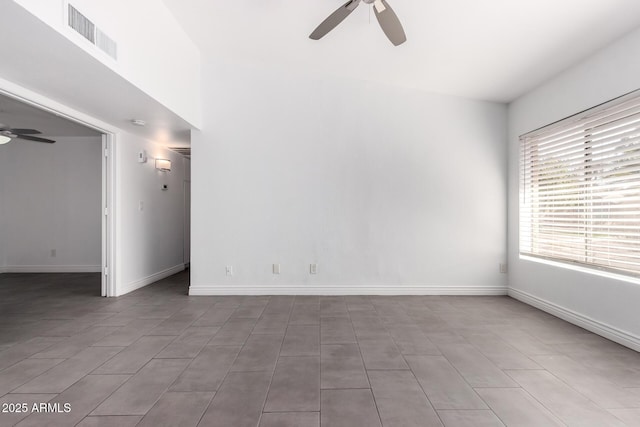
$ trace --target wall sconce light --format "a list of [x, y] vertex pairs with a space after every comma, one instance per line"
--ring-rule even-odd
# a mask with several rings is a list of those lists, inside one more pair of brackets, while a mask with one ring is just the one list
[[5, 144], [11, 141], [13, 139], [5, 135], [0, 135], [0, 145]]
[[166, 159], [156, 159], [155, 162], [155, 168], [161, 171], [170, 171], [171, 169], [171, 161]]

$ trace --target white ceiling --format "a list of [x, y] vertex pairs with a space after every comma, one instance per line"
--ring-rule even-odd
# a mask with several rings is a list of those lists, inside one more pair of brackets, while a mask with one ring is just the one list
[[408, 41], [399, 47], [393, 47], [386, 39], [373, 16], [369, 16], [370, 5], [362, 4], [339, 26], [320, 41], [311, 41], [307, 36], [323, 19], [347, 0], [163, 0], [206, 57], [219, 58], [246, 63], [369, 80], [434, 92], [501, 102], [509, 102], [571, 65], [622, 36], [640, 25], [640, 0], [388, 0], [404, 25]]
[[36, 136], [55, 139], [57, 137], [85, 137], [100, 136], [100, 133], [87, 127], [43, 110], [6, 96], [0, 94], [0, 125], [9, 126], [13, 128], [29, 128], [38, 130], [42, 133]]

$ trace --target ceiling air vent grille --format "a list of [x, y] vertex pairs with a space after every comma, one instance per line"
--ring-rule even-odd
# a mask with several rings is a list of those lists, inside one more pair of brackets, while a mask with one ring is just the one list
[[69, 3], [68, 8], [68, 25], [93, 44], [95, 44], [95, 25]]
[[115, 41], [109, 37], [98, 28], [96, 28], [96, 46], [102, 50], [110, 56], [115, 59], [117, 59], [117, 45]]
[[68, 6], [68, 25], [91, 43], [110, 56], [114, 59], [117, 59], [117, 46], [116, 42], [95, 26], [95, 24], [76, 9], [70, 4]]

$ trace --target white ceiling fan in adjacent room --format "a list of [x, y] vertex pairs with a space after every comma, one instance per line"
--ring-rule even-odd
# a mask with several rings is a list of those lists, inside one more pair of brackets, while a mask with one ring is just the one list
[[314, 40], [318, 40], [323, 37], [337, 26], [359, 6], [361, 2], [368, 4], [373, 4], [375, 15], [383, 31], [389, 40], [396, 46], [400, 45], [406, 41], [406, 36], [403, 28], [397, 16], [393, 10], [385, 0], [350, 0], [334, 12], [328, 17], [311, 33], [309, 37]]
[[6, 125], [0, 123], [0, 145], [5, 144], [9, 142], [14, 139], [20, 139], [38, 142], [47, 143], [55, 143], [54, 140], [33, 136], [42, 133], [40, 131], [33, 129], [16, 128], [12, 128]]

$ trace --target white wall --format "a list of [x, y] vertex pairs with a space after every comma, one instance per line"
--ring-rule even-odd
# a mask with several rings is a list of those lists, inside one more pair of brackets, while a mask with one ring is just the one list
[[[430, 94], [358, 81], [292, 74], [282, 70], [255, 69], [232, 65], [209, 63], [205, 65], [204, 130], [193, 134], [191, 294], [226, 293], [506, 293], [506, 275], [499, 274], [499, 263], [506, 261], [506, 106]], [[281, 263], [281, 275], [272, 275], [272, 263]], [[309, 263], [318, 263], [318, 275], [309, 275]], [[233, 277], [225, 276], [225, 265], [233, 265]]]
[[[3, 234], [0, 245], [4, 253], [3, 270], [13, 272], [99, 272], [101, 261], [101, 137], [75, 137], [71, 138], [55, 138], [57, 142], [51, 145], [19, 140], [0, 146], [2, 194], [2, 208], [0, 224]], [[51, 256], [51, 249], [56, 249], [56, 257]]]
[[518, 236], [518, 189], [519, 135], [589, 108], [623, 94], [640, 88], [640, 33], [639, 29], [517, 100], [510, 105], [509, 112], [509, 276], [510, 294], [631, 347], [640, 349], [640, 312], [637, 305], [640, 300], [640, 284], [628, 282], [519, 259]]
[[[200, 55], [199, 51], [161, 0], [138, 0], [134, 1], [120, 0], [101, 1], [87, 0], [14, 0], [21, 6], [76, 44], [102, 63], [116, 72], [194, 126], [199, 127], [201, 123]], [[106, 34], [118, 43], [118, 57], [116, 61], [93, 45], [68, 26], [65, 18], [66, 4], [71, 4], [95, 24]]]
[[[117, 244], [117, 291], [120, 295], [155, 281], [184, 269], [183, 250], [184, 195], [183, 186], [185, 167], [181, 156], [157, 144], [126, 133], [117, 134], [116, 148], [117, 164], [116, 176]], [[155, 158], [168, 159], [172, 161], [172, 171], [162, 172], [155, 169]], [[137, 155], [140, 150], [146, 151], [149, 160], [145, 163], [137, 163]], [[168, 188], [165, 192], [160, 187], [167, 183]]]

